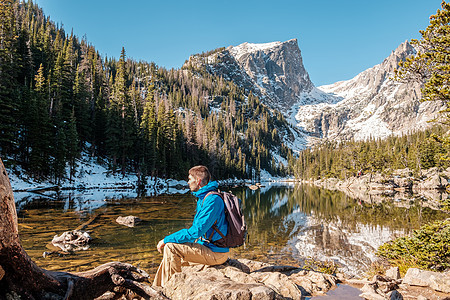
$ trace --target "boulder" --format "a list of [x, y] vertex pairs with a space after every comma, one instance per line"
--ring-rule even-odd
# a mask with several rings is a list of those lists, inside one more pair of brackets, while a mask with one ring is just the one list
[[87, 250], [92, 239], [88, 232], [84, 232], [79, 230], [69, 231], [65, 232], [59, 236], [55, 235], [52, 241], [53, 246], [57, 247], [66, 252], [71, 251]]
[[385, 274], [385, 275], [391, 279], [397, 280], [401, 278], [399, 270], [399, 267], [392, 267], [386, 271]]
[[282, 298], [274, 290], [261, 283], [243, 283], [232, 280], [223, 274], [219, 268], [213, 267], [209, 267], [199, 271], [194, 267], [185, 267], [181, 273], [177, 273], [173, 275], [164, 288], [164, 294], [172, 300], [197, 299], [231, 299], [235, 300], [266, 299], [277, 299]]
[[448, 178], [446, 174], [447, 171], [440, 172], [438, 168], [431, 168], [425, 171], [424, 170], [423, 177], [424, 179], [413, 186], [413, 189], [419, 190], [438, 189], [445, 189], [448, 184], [449, 184], [447, 178]]
[[264, 284], [265, 286], [269, 287], [275, 291], [279, 294], [286, 298], [295, 299], [299, 299], [307, 295], [302, 295], [301, 291], [295, 282], [291, 281], [287, 275], [276, 272], [254, 272], [250, 274], [254, 278], [259, 282]]
[[133, 216], [129, 216], [125, 217], [119, 216], [116, 220], [116, 222], [122, 225], [129, 226], [127, 227], [132, 227], [136, 226], [137, 223], [142, 222], [140, 221], [142, 220], [137, 217]]
[[300, 299], [306, 296], [322, 294], [326, 292], [331, 288], [335, 286], [338, 280], [335, 276], [312, 271], [305, 270], [289, 266], [277, 266], [245, 259], [229, 259], [225, 264], [217, 266], [209, 266], [199, 265], [183, 267], [181, 273], [177, 273], [169, 280], [164, 288], [164, 294], [171, 299], [250, 299]]
[[399, 291], [395, 290], [392, 291], [387, 294], [388, 299], [393, 300], [403, 300], [403, 296], [402, 295]]
[[302, 291], [310, 295], [317, 294], [321, 294], [326, 292], [333, 287], [337, 285], [338, 281], [339, 281], [336, 276], [328, 274], [313, 271], [299, 270], [294, 270], [289, 277], [291, 281], [295, 282], [299, 286], [300, 286]]
[[403, 280], [403, 284], [407, 284], [409, 285], [429, 287], [437, 291], [446, 293], [450, 293], [450, 273], [443, 273], [428, 271], [421, 270], [416, 268], [409, 268]]
[[393, 181], [395, 185], [396, 186], [401, 189], [408, 190], [410, 190], [413, 186], [413, 181], [409, 178], [394, 176]]

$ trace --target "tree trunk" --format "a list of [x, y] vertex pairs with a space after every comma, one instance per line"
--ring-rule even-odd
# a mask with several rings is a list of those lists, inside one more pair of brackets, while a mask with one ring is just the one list
[[119, 262], [110, 262], [88, 271], [77, 273], [56, 272], [43, 269], [37, 266], [27, 254], [21, 245], [19, 237], [16, 209], [12, 190], [5, 167], [0, 158], [0, 299], [6, 299], [8, 294], [12, 296], [21, 296], [21, 299], [93, 299], [111, 291], [113, 297], [134, 293], [143, 298], [150, 299], [168, 299], [160, 293], [154, 290], [150, 286], [140, 283], [147, 280], [149, 276], [145, 271], [138, 269], [131, 265]]

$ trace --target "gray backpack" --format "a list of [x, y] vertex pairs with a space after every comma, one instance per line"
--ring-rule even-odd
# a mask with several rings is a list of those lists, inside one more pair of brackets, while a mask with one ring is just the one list
[[208, 239], [205, 235], [205, 238], [207, 241], [219, 247], [233, 248], [238, 247], [244, 244], [247, 233], [247, 226], [245, 222], [244, 217], [242, 210], [241, 204], [241, 200], [236, 196], [230, 192], [216, 192], [212, 191], [207, 194], [205, 198], [212, 194], [220, 196], [224, 202], [225, 206], [225, 215], [228, 222], [228, 226], [227, 235], [223, 235], [220, 231], [216, 225], [217, 221], [213, 224], [212, 228], [222, 237], [220, 239], [215, 241], [211, 241], [214, 231]]

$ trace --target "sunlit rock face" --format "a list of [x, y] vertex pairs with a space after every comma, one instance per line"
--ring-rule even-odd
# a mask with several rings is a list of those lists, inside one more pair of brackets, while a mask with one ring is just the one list
[[198, 68], [204, 68], [210, 73], [231, 81], [260, 97], [267, 104], [281, 111], [286, 111], [301, 99], [303, 94], [311, 92], [314, 87], [304, 66], [300, 50], [296, 39], [292, 39], [284, 42], [276, 42], [260, 44], [246, 43], [236, 46], [231, 46], [221, 51], [213, 53], [206, 57], [198, 56], [191, 56], [185, 67], [192, 64]]
[[303, 64], [303, 60], [296, 38], [288, 41], [259, 44], [246, 43], [222, 49], [205, 56], [192, 56], [184, 66], [191, 65], [223, 78], [234, 82], [239, 86], [261, 98], [265, 104], [283, 113], [285, 118], [302, 133], [297, 138], [308, 140], [310, 144], [322, 139], [345, 140], [352, 138], [363, 140], [370, 138], [384, 138], [390, 135], [399, 135], [427, 128], [432, 125], [429, 121], [437, 117], [445, 104], [438, 102], [421, 102], [421, 88], [422, 84], [418, 82], [400, 82], [393, 79], [398, 63], [417, 51], [406, 41], [396, 49], [381, 63], [362, 72], [350, 80], [337, 82], [330, 85], [314, 87]]
[[336, 97], [336, 102], [329, 104], [325, 103], [299, 106], [295, 116], [298, 125], [315, 137], [345, 140], [352, 138], [363, 140], [370, 138], [384, 138], [390, 135], [399, 135], [418, 130], [422, 130], [432, 125], [428, 122], [435, 118], [443, 107], [443, 103], [437, 102], [421, 102], [421, 84], [417, 82], [400, 82], [394, 79], [394, 70], [398, 67], [398, 63], [417, 52], [408, 42], [404, 42], [381, 63], [360, 73], [352, 79], [317, 88], [330, 96]]
[[310, 92], [314, 86], [309, 77], [308, 73], [304, 67], [300, 49], [295, 38], [285, 42], [276, 42], [264, 44], [255, 44], [245, 43], [238, 46], [228, 48], [228, 50], [241, 67], [252, 80], [260, 91], [271, 104], [282, 110], [284, 110], [297, 102], [301, 94]]

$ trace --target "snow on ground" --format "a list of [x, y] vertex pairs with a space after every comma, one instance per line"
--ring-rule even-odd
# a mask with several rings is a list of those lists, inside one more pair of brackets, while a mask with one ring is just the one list
[[[135, 174], [113, 174], [104, 166], [95, 159], [84, 154], [78, 162], [77, 175], [73, 180], [65, 179], [57, 185], [53, 182], [48, 181], [44, 182], [39, 182], [30, 178], [21, 168], [7, 169], [8, 174], [14, 194], [16, 205], [18, 209], [24, 206], [28, 203], [37, 199], [61, 200], [66, 201], [65, 206], [69, 206], [78, 210], [91, 210], [100, 207], [110, 200], [115, 199], [135, 198], [139, 196], [138, 191], [136, 187], [138, 179]], [[151, 195], [185, 193], [189, 192], [187, 181], [182, 180], [155, 178], [147, 178], [145, 195]], [[270, 181], [277, 181], [292, 180], [293, 178], [272, 177], [268, 172], [263, 170], [261, 173], [261, 182], [267, 182], [270, 189], [271, 184]], [[219, 185], [232, 185], [240, 180], [234, 179], [219, 180]]]
[[372, 111], [375, 107], [375, 105], [371, 104], [355, 119], [347, 121], [347, 126], [352, 129], [355, 133], [355, 140], [362, 140], [367, 139], [370, 137], [378, 137], [385, 138], [393, 134], [393, 131], [389, 128], [389, 124], [382, 120], [382, 116], [385, 111], [385, 105], [381, 106], [374, 112]]
[[[7, 169], [8, 174], [13, 191], [16, 204], [18, 208], [35, 199], [48, 199], [52, 200], [65, 199], [75, 204], [75, 208], [80, 210], [97, 208], [105, 204], [108, 199], [134, 198], [139, 196], [136, 186], [138, 179], [135, 174], [112, 174], [106, 167], [99, 163], [94, 159], [85, 154], [78, 163], [77, 174], [73, 180], [65, 179], [57, 185], [53, 182], [48, 181], [44, 182], [39, 182], [25, 175], [24, 171], [17, 167], [13, 169]], [[172, 179], [152, 178], [147, 178], [145, 185], [147, 195], [185, 193], [189, 191], [187, 182], [183, 180], [180, 181]]]

